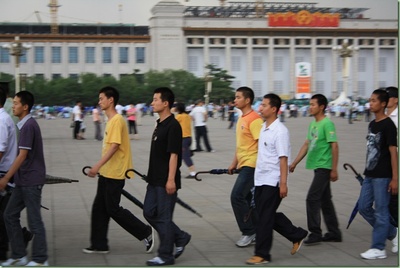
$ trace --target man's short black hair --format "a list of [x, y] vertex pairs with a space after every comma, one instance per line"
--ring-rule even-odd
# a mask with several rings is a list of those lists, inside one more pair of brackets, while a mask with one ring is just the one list
[[175, 99], [173, 91], [170, 88], [166, 87], [159, 87], [154, 90], [154, 94], [159, 93], [161, 94], [161, 100], [163, 101], [167, 101], [169, 104], [169, 108], [171, 109], [174, 103]]
[[100, 89], [99, 94], [102, 93], [108, 98], [109, 98], [113, 97], [114, 103], [114, 107], [116, 106], [119, 100], [119, 93], [117, 89], [113, 87], [109, 86], [107, 86]]
[[30, 113], [31, 110], [34, 104], [34, 97], [32, 93], [28, 91], [24, 90], [17, 93], [16, 93], [15, 97], [17, 97], [19, 98], [22, 105], [28, 105], [28, 112]]

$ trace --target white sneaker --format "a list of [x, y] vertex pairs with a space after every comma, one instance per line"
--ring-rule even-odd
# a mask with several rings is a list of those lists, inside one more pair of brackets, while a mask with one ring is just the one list
[[360, 254], [362, 258], [371, 260], [376, 259], [382, 259], [387, 258], [386, 252], [385, 250], [381, 250], [373, 248], [371, 249], [370, 249], [365, 252]]
[[256, 235], [254, 234], [252, 235], [242, 235], [238, 241], [236, 242], [236, 246], [241, 247], [245, 247], [251, 244], [255, 239]]
[[28, 262], [28, 260], [26, 256], [21, 258], [16, 259], [10, 258], [6, 261], [2, 263], [1, 262], [1, 266], [25, 266]]
[[394, 253], [397, 253], [398, 251], [398, 228], [396, 228], [396, 234], [395, 238], [391, 240], [392, 244], [392, 249], [390, 250]]
[[43, 263], [38, 263], [34, 261], [30, 261], [27, 265], [24, 266], [49, 266], [48, 262], [46, 261]]

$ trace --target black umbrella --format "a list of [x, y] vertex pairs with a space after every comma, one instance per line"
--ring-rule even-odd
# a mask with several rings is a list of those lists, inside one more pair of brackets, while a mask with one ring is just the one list
[[[203, 216], [199, 213], [189, 205], [183, 201], [178, 197], [177, 198], [176, 202], [183, 207], [187, 209], [200, 217], [202, 217]], [[129, 172], [133, 172], [140, 176], [143, 180], [147, 182], [147, 176], [143, 174], [140, 173], [134, 169], [128, 169], [125, 173], [125, 177], [129, 179], [131, 178], [128, 174]]]
[[[202, 181], [202, 179], [198, 178], [198, 175], [201, 174], [210, 174], [217, 175], [226, 174], [228, 173], [228, 169], [210, 169], [212, 170], [204, 171], [200, 171], [195, 174], [194, 178], [198, 181]], [[240, 171], [240, 169], [235, 169], [234, 168], [233, 173], [239, 173]]]
[[[364, 178], [361, 175], [361, 174], [356, 171], [353, 166], [347, 163], [346, 162], [343, 166], [346, 171], [349, 166], [355, 174], [356, 176], [356, 178], [359, 182], [361, 186], [362, 186]], [[358, 199], [348, 221], [348, 224], [346, 228], [347, 230], [354, 219], [357, 214], [359, 209], [358, 208]]]
[[46, 184], [51, 184], [66, 183], [79, 182], [79, 180], [76, 180], [63, 177], [48, 175], [50, 174], [46, 174], [45, 183]]

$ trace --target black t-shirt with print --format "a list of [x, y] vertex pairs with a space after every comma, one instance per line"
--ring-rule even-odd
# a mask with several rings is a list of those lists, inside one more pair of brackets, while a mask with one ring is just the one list
[[364, 173], [365, 176], [375, 178], [392, 178], [392, 172], [391, 159], [389, 150], [389, 146], [397, 146], [397, 130], [395, 125], [389, 117], [377, 122], [374, 120], [370, 122], [368, 129], [367, 142], [367, 148], [366, 167]]

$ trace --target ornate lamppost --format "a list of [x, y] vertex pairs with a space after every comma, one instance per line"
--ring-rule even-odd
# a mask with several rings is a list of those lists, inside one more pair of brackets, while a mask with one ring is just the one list
[[204, 94], [205, 100], [205, 105], [207, 108], [207, 106], [209, 102], [209, 94], [211, 93], [212, 89], [212, 82], [213, 76], [212, 76], [208, 74], [207, 74], [204, 79], [205, 79], [206, 86], [205, 87], [205, 96]]
[[20, 63], [20, 57], [24, 55], [25, 55], [26, 51], [31, 48], [31, 45], [27, 44], [21, 42], [19, 36], [15, 36], [15, 39], [13, 43], [3, 45], [3, 48], [5, 48], [9, 50], [10, 54], [11, 55], [15, 57], [15, 93], [18, 93], [20, 90], [20, 69], [19, 71]]
[[342, 59], [342, 67], [343, 87], [344, 97], [347, 97], [348, 93], [349, 79], [350, 59], [353, 55], [353, 51], [358, 51], [359, 48], [354, 46], [350, 45], [347, 39], [345, 39], [341, 45], [333, 47], [333, 50], [337, 51]]

